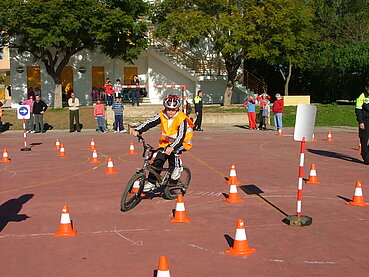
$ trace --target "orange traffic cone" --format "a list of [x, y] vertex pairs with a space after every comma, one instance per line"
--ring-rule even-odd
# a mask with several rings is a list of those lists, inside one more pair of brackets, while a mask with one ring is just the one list
[[280, 128], [279, 127], [277, 136], [283, 136], [282, 129]]
[[360, 207], [364, 206], [368, 206], [369, 204], [364, 201], [364, 199], [362, 191], [362, 186], [360, 181], [356, 181], [356, 184], [354, 193], [353, 200], [349, 202], [346, 202], [346, 204], [354, 206], [358, 206]]
[[106, 175], [110, 175], [117, 174], [117, 173], [114, 168], [113, 161], [112, 163], [112, 158], [110, 157], [109, 156], [107, 168], [105, 172]]
[[230, 192], [227, 198], [226, 198], [223, 200], [229, 203], [236, 203], [243, 202], [246, 200], [239, 198], [237, 190], [237, 186], [235, 185], [230, 185]]
[[320, 184], [320, 181], [318, 181], [316, 170], [316, 165], [313, 163], [311, 166], [309, 177], [309, 179], [305, 182], [308, 184]]
[[241, 256], [247, 256], [253, 254], [256, 250], [257, 249], [249, 248], [247, 239], [246, 234], [244, 220], [242, 219], [238, 219], [237, 224], [235, 237], [233, 247], [223, 252], [229, 254]]
[[[140, 184], [140, 179], [137, 179], [134, 183], [132, 187], [131, 192], [128, 194], [131, 196], [133, 196], [139, 192]], [[143, 193], [140, 194], [142, 195], [140, 196], [145, 197], [145, 194]]]
[[362, 150], [361, 143], [359, 143], [359, 145], [357, 149], [357, 150], [361, 152]]
[[97, 151], [95, 150], [93, 150], [92, 158], [90, 162], [91, 163], [100, 163], [102, 162], [98, 160], [98, 158]]
[[61, 157], [66, 157], [67, 155], [63, 144], [61, 144], [60, 150], [58, 155], [56, 156]]
[[8, 155], [8, 154], [6, 147], [3, 151], [3, 154], [1, 162], [5, 162], [6, 163], [11, 161]]
[[88, 150], [93, 150], [91, 151], [96, 150], [96, 147], [94, 139], [91, 139], [91, 141], [90, 146]]
[[73, 230], [71, 221], [70, 219], [68, 207], [65, 204], [62, 209], [61, 219], [60, 222], [60, 226], [59, 230], [55, 232], [54, 236], [56, 237], [69, 236], [76, 236], [77, 230]]
[[230, 175], [227, 181], [226, 182], [227, 184], [232, 185], [237, 185], [241, 184], [238, 180], [236, 174], [236, 169], [235, 165], [231, 165], [230, 174]]
[[159, 259], [159, 263], [156, 277], [170, 277], [170, 273], [168, 263], [166, 256], [161, 256]]
[[312, 142], [317, 142], [317, 141], [314, 134], [313, 134], [312, 138]]
[[54, 150], [60, 150], [61, 147], [59, 139], [56, 139], [56, 141], [55, 145]]
[[190, 221], [190, 220], [186, 215], [184, 201], [182, 194], [178, 194], [176, 205], [175, 215], [174, 216], [170, 221], [170, 223], [189, 223]]
[[139, 154], [135, 151], [133, 141], [132, 143], [131, 141], [129, 150], [128, 154], [130, 155], [134, 155]]
[[334, 141], [332, 137], [332, 133], [330, 132], [329, 131], [327, 137], [326, 141], [330, 141], [333, 142]]

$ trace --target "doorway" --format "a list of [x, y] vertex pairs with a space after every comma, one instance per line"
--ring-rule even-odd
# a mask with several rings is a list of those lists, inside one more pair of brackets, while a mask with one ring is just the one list
[[130, 85], [133, 79], [134, 74], [135, 75], [138, 75], [138, 68], [136, 67], [124, 67], [124, 85]]

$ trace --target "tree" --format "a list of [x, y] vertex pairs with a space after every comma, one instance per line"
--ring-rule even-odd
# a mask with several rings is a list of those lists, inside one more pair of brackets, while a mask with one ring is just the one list
[[314, 0], [314, 11], [315, 17], [314, 21], [315, 29], [319, 37], [312, 50], [309, 54], [309, 58], [312, 78], [314, 78], [315, 82], [320, 81], [320, 93], [324, 92], [322, 98], [337, 99], [340, 97], [350, 99], [354, 99], [362, 88], [364, 81], [368, 81], [369, 71], [369, 6], [367, 0]]
[[224, 94], [224, 105], [229, 105], [231, 101], [237, 71], [246, 54], [252, 56], [257, 54], [257, 48], [253, 44], [254, 40], [258, 37], [259, 32], [256, 28], [256, 19], [261, 13], [260, 7], [256, 4], [256, 1], [244, 0], [233, 0], [229, 1], [223, 0], [212, 1], [206, 0], [164, 0], [156, 5], [153, 14], [153, 22], [157, 24], [157, 28], [156, 35], [161, 38], [167, 38], [176, 46], [186, 42], [192, 47], [197, 45], [202, 39], [206, 39], [211, 45], [212, 50], [223, 58], [227, 72], [227, 87]]
[[[184, 42], [194, 46], [205, 37], [212, 44], [213, 50], [223, 58], [227, 72], [227, 87], [224, 94], [224, 105], [229, 105], [231, 101], [236, 75], [241, 63], [245, 59], [254, 59], [269, 58], [277, 61], [279, 57], [283, 56], [294, 63], [302, 49], [297, 53], [293, 53], [296, 47], [302, 48], [303, 35], [295, 39], [294, 27], [297, 31], [297, 26], [291, 26], [298, 21], [300, 12], [307, 12], [303, 9], [306, 1], [301, 0], [271, 0], [267, 1], [245, 0], [164, 0], [155, 6], [153, 20], [158, 26], [157, 36], [167, 38], [177, 46]], [[303, 23], [299, 24], [300, 28], [304, 27]], [[297, 7], [302, 4], [302, 8]]]
[[[314, 31], [313, 24], [314, 15], [312, 7], [306, 4], [305, 0], [292, 0], [290, 1], [281, 1], [273, 5], [268, 1], [264, 2], [265, 7], [266, 19], [263, 25], [263, 45], [268, 48], [266, 59], [267, 63], [276, 66], [281, 74], [284, 81], [284, 95], [288, 96], [289, 92], [289, 84], [291, 79], [293, 67], [302, 67], [306, 66], [309, 49], [317, 37]], [[278, 22], [278, 24], [273, 24], [273, 22]]]
[[11, 48], [17, 49], [19, 55], [27, 51], [33, 55], [34, 59], [43, 63], [47, 72], [54, 81], [55, 87], [54, 108], [62, 107], [62, 91], [60, 75], [63, 69], [68, 63], [71, 57], [82, 50], [98, 50], [112, 58], [119, 58], [129, 62], [137, 57], [142, 49], [148, 45], [145, 36], [146, 24], [139, 18], [148, 11], [148, 5], [142, 0], [52, 0], [45, 1], [41, 0], [1, 0], [0, 5], [0, 24], [1, 36]]

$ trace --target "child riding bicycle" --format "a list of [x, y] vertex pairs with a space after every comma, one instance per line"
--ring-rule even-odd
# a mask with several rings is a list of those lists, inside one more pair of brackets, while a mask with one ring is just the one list
[[[166, 160], [168, 160], [170, 170], [172, 170], [171, 179], [174, 180], [178, 180], [182, 171], [179, 156], [183, 151], [186, 151], [192, 148], [193, 129], [194, 125], [187, 115], [180, 111], [181, 101], [177, 95], [168, 95], [163, 102], [165, 109], [161, 111], [161, 112], [140, 125], [131, 134], [136, 137], [149, 129], [161, 124], [161, 134], [159, 140], [159, 146], [162, 151], [158, 151], [155, 159], [152, 165], [158, 168], [162, 168]], [[143, 191], [147, 192], [155, 189], [155, 177], [150, 173], [148, 177], [148, 181], [145, 185]], [[156, 171], [160, 174], [160, 170]]]

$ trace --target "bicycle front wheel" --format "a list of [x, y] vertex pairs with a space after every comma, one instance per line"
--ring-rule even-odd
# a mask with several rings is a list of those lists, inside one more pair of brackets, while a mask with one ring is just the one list
[[131, 179], [129, 181], [123, 193], [121, 200], [121, 211], [125, 212], [130, 210], [134, 208], [135, 206], [139, 204], [142, 199], [142, 191], [144, 186], [145, 180], [145, 174], [141, 172], [133, 175]]
[[165, 186], [164, 191], [164, 197], [169, 200], [173, 200], [177, 198], [178, 194], [180, 194], [184, 195], [190, 183], [191, 179], [191, 172], [189, 168], [184, 166], [180, 177], [177, 181], [177, 184], [172, 186], [170, 185]]

